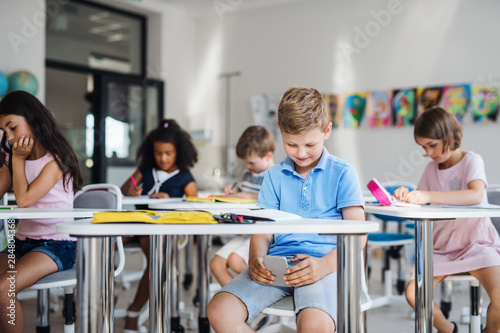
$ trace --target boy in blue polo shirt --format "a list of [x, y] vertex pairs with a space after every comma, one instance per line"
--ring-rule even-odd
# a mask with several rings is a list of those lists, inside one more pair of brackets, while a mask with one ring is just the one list
[[[337, 313], [337, 258], [336, 249], [337, 237], [333, 235], [307, 234], [270, 234], [266, 235], [253, 235], [250, 244], [249, 269], [239, 275], [227, 285], [213, 298], [208, 307], [208, 316], [212, 327], [217, 332], [252, 332], [246, 321], [260, 313], [262, 309], [288, 295], [293, 295], [294, 299], [298, 332], [334, 332]], [[258, 205], [264, 208], [281, 210], [297, 214], [304, 218], [322, 218], [352, 220], [364, 220], [363, 198], [356, 172], [350, 164], [334, 156], [330, 155], [324, 146], [324, 142], [331, 135], [332, 125], [328, 120], [326, 105], [321, 94], [316, 89], [301, 87], [294, 87], [285, 92], [278, 109], [278, 122], [287, 158], [267, 171], [259, 194]], [[263, 259], [265, 254], [285, 256], [290, 260], [286, 282], [290, 287], [273, 286], [274, 276], [265, 267]]]

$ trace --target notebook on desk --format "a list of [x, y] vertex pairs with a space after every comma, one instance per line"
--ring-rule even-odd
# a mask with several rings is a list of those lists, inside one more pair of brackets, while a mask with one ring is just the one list
[[367, 186], [370, 191], [375, 197], [382, 206], [389, 206], [391, 205], [399, 207], [407, 207], [420, 208], [422, 205], [407, 203], [397, 199], [386, 190], [385, 187], [380, 184], [376, 178], [372, 178]]
[[197, 197], [187, 196], [185, 200], [187, 202], [215, 202], [236, 203], [256, 203], [256, 199], [227, 196], [220, 196], [212, 195], [206, 198], [204, 197]]

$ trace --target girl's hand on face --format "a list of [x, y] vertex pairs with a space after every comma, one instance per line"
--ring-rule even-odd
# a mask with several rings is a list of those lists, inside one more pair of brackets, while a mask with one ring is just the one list
[[399, 200], [404, 201], [406, 201], [406, 197], [409, 192], [409, 189], [405, 187], [400, 187], [394, 191], [394, 197]]
[[275, 278], [270, 271], [265, 268], [262, 256], [249, 259], [249, 274], [251, 279], [261, 284], [267, 285], [272, 284]]
[[30, 155], [33, 149], [34, 145], [34, 138], [30, 136], [25, 136], [27, 137], [22, 137], [17, 140], [17, 141], [13, 143], [12, 149], [12, 153], [14, 157], [25, 159]]
[[328, 265], [325, 265], [322, 258], [318, 258], [307, 255], [298, 254], [293, 257], [290, 262], [299, 262], [299, 263], [287, 269], [287, 275], [285, 275], [287, 285], [295, 287], [311, 284], [319, 280], [325, 276], [330, 273], [328, 269]]
[[152, 198], [169, 198], [169, 195], [167, 193], [163, 192], [157, 192], [159, 193], [154, 193], [149, 196]]
[[424, 204], [431, 203], [431, 200], [430, 193], [427, 191], [414, 190], [414, 191], [409, 192], [406, 196], [404, 201], [408, 203], [417, 204]]

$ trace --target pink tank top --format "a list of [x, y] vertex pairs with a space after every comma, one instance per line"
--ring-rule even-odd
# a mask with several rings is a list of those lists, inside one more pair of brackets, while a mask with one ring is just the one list
[[[35, 239], [70, 240], [76, 240], [76, 238], [70, 237], [69, 234], [57, 233], [55, 227], [57, 223], [66, 222], [72, 222], [74, 219], [62, 218], [55, 218], [53, 219], [23, 219], [19, 220], [18, 231], [16, 237], [21, 240], [25, 240], [27, 237]], [[45, 208], [73, 208], [73, 200], [74, 196], [73, 189], [73, 180], [71, 179], [66, 185], [66, 190], [63, 186], [63, 178], [61, 178], [51, 190], [30, 207]], [[38, 177], [45, 165], [54, 160], [52, 154], [48, 153], [37, 160], [26, 160], [25, 169], [28, 183], [31, 183]]]

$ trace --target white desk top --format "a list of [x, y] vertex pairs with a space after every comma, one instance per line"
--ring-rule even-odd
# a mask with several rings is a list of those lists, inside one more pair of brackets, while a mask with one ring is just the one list
[[150, 204], [149, 208], [153, 209], [166, 210], [191, 210], [214, 209], [250, 209], [254, 209], [259, 208], [256, 203], [236, 203], [214, 202], [215, 203], [207, 202], [191, 202], [181, 201], [183, 202], [166, 203], [162, 203]]
[[417, 207], [419, 208], [407, 207], [383, 206], [376, 204], [365, 204], [365, 210], [367, 213], [378, 214], [409, 219], [448, 219], [463, 218], [486, 217], [500, 217], [500, 209], [482, 208], [458, 208], [452, 207], [427, 206]]
[[301, 219], [276, 222], [258, 222], [254, 224], [232, 224], [228, 223], [212, 224], [159, 224], [137, 223], [109, 223], [91, 224], [89, 219], [75, 221], [71, 223], [63, 223], [55, 225], [57, 232], [68, 233], [74, 236], [117, 236], [140, 235], [180, 235], [189, 234], [193, 235], [224, 234], [253, 234], [290, 233], [319, 233], [342, 234], [363, 234], [378, 231], [380, 225], [376, 222], [364, 221], [351, 221], [320, 219]]
[[16, 208], [10, 209], [0, 209], [0, 219], [20, 219], [59, 218], [88, 218], [93, 217], [94, 213], [102, 210], [90, 209], [72, 209], [50, 208]]
[[148, 196], [123, 196], [122, 199], [122, 204], [125, 205], [147, 204], [158, 203], [179, 203], [183, 201], [183, 199], [181, 198], [152, 198]]

